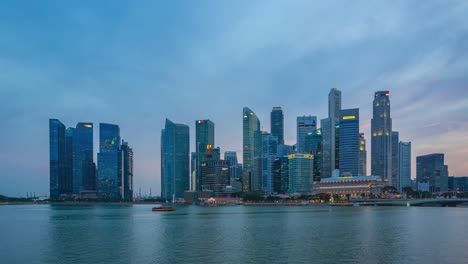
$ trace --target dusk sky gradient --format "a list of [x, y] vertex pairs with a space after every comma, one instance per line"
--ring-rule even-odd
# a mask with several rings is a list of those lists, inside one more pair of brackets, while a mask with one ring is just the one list
[[2, 150], [0, 154], [0, 195], [25, 196], [27, 191], [48, 195], [49, 181], [49, 141], [48, 118], [58, 118], [68, 127], [82, 121], [94, 123], [95, 151], [98, 147], [98, 122], [119, 124], [122, 138], [133, 148], [135, 157], [135, 189], [158, 194], [160, 189], [160, 132], [167, 118], [190, 126], [190, 144], [193, 152], [195, 120], [208, 118], [215, 122], [216, 142], [222, 152], [233, 149], [242, 159], [242, 108], [247, 105], [258, 115], [264, 130], [271, 130], [269, 117], [272, 106], [281, 106], [285, 113], [285, 140], [288, 145], [296, 142], [295, 120], [297, 115], [310, 114], [322, 119], [327, 116], [327, 94], [334, 86], [342, 91], [343, 108], [360, 108], [361, 129], [366, 135], [369, 165], [370, 161], [370, 123], [374, 90], [390, 90], [394, 131], [400, 131], [400, 140], [412, 142], [413, 174], [415, 178], [415, 159], [417, 155], [439, 152], [445, 153], [450, 175], [468, 176], [468, 1], [216, 1], [0, 1], [0, 107]]

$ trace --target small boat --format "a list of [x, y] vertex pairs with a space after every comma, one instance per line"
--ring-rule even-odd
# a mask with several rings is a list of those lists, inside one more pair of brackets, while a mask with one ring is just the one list
[[158, 205], [157, 205], [151, 209], [153, 210], [151, 211], [174, 211], [177, 210], [173, 207]]

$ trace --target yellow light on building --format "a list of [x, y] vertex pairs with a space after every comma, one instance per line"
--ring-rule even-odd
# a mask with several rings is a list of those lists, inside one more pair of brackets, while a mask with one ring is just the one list
[[352, 115], [348, 116], [343, 116], [342, 119], [345, 120], [352, 120], [356, 119], [356, 116]]

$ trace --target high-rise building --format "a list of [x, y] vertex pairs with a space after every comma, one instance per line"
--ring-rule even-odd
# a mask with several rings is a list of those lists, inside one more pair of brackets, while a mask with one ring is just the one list
[[392, 138], [392, 161], [391, 180], [392, 186], [398, 189], [400, 185], [399, 180], [400, 179], [399, 174], [399, 132], [393, 130], [391, 134]]
[[400, 193], [402, 193], [403, 188], [408, 187], [412, 187], [411, 176], [411, 142], [399, 142], [399, 181], [398, 179], [399, 184], [397, 188]]
[[262, 187], [263, 191], [267, 194], [272, 194], [274, 191], [274, 179], [273, 175], [274, 167], [274, 160], [276, 159], [277, 155], [278, 138], [270, 133], [262, 133], [262, 144], [263, 142], [262, 149], [263, 153], [262, 154]]
[[123, 173], [123, 177], [121, 189], [122, 189], [122, 198], [126, 201], [132, 201], [133, 199], [133, 152], [132, 148], [129, 147], [128, 142], [122, 141], [121, 148], [122, 155], [123, 159], [122, 169]]
[[308, 115], [310, 116], [301, 116], [297, 117], [297, 143], [296, 150], [297, 148], [297, 153], [305, 153], [305, 139], [307, 134], [313, 132], [317, 127], [317, 118], [316, 116], [312, 116]]
[[100, 138], [100, 151], [98, 154], [98, 196], [102, 199], [118, 200], [122, 198], [122, 191], [121, 191], [123, 171], [122, 170], [122, 154], [120, 150], [121, 139], [120, 136], [120, 129], [118, 125], [99, 123]]
[[200, 186], [201, 172], [200, 164], [204, 161], [209, 160], [212, 156], [212, 152], [215, 145], [215, 127], [213, 122], [207, 119], [208, 120], [198, 120], [195, 122], [196, 130], [196, 136], [195, 147], [197, 155], [196, 161], [197, 161], [196, 171], [197, 179], [197, 186]]
[[365, 133], [361, 133], [360, 135], [359, 156], [359, 165], [358, 176], [366, 176], [367, 174], [367, 159], [366, 142], [364, 134]]
[[229, 192], [226, 187], [230, 185], [230, 179], [229, 170], [230, 162], [226, 160], [207, 160], [200, 163], [201, 174], [200, 185], [202, 191], [212, 191], [216, 197], [224, 197], [228, 196]]
[[278, 139], [278, 144], [284, 144], [284, 116], [283, 111], [281, 107], [273, 107], [270, 117], [271, 117], [271, 133], [272, 135], [277, 137]]
[[49, 145], [50, 185], [50, 197], [53, 199], [57, 199], [62, 193], [63, 189], [63, 183], [65, 176], [65, 168], [66, 156], [65, 151], [66, 147], [65, 138], [65, 127], [59, 120], [55, 119], [49, 119]]
[[240, 176], [238, 173], [238, 164], [237, 153], [234, 151], [225, 151], [224, 156], [224, 160], [226, 160], [230, 162], [229, 168], [230, 174], [231, 179], [235, 179], [238, 180]]
[[314, 156], [314, 181], [319, 181], [321, 177], [322, 161], [321, 153], [322, 151], [322, 134], [321, 129], [316, 129], [312, 132], [306, 135], [305, 146], [305, 153], [308, 154], [313, 154]]
[[274, 160], [273, 181], [273, 192], [275, 193], [279, 193], [284, 194], [287, 192], [288, 188], [289, 173], [288, 162], [288, 156], [281, 156], [283, 157], [279, 157]]
[[258, 149], [261, 149], [261, 143], [260, 124], [259, 120], [253, 111], [247, 107], [243, 107], [243, 171], [242, 178], [243, 190], [246, 191], [255, 189], [250, 186], [250, 182], [255, 178], [254, 174], [258, 171], [255, 165], [255, 156], [258, 152]]
[[417, 169], [416, 181], [419, 183], [424, 183], [429, 185], [429, 192], [443, 192], [448, 190], [448, 166], [444, 164], [444, 154], [440, 153], [435, 153], [433, 154], [425, 155], [416, 157]]
[[310, 193], [313, 186], [313, 161], [314, 157], [310, 154], [292, 154], [288, 156], [288, 167], [289, 171], [288, 184], [288, 193], [295, 194], [305, 194]]
[[328, 114], [328, 118], [330, 118], [330, 122], [331, 128], [330, 126], [331, 137], [329, 138], [331, 145], [330, 153], [331, 157], [331, 162], [336, 162], [331, 164], [331, 173], [336, 169], [340, 169], [339, 164], [339, 133], [340, 113], [342, 105], [342, 95], [341, 91], [335, 88], [332, 88], [329, 93], [328, 98], [328, 108], [329, 106]]
[[339, 112], [341, 112], [339, 128], [339, 165], [341, 175], [346, 175], [357, 176], [359, 173], [359, 149], [360, 143], [359, 120], [359, 108], [353, 109], [344, 109]]
[[74, 131], [73, 138], [73, 194], [79, 195], [83, 191], [96, 191], [96, 185], [97, 181], [96, 176], [96, 166], [94, 162], [93, 151], [93, 123], [81, 122], [77, 124], [77, 125]]
[[166, 119], [165, 127], [162, 131], [162, 140], [161, 144], [162, 158], [161, 165], [162, 163], [161, 174], [161, 198], [164, 200], [171, 201], [175, 199], [179, 199], [184, 197], [184, 192], [190, 189], [189, 176], [190, 178], [189, 167], [190, 150], [189, 143], [189, 127], [186, 125], [174, 123], [168, 119]]
[[381, 176], [384, 180], [388, 180], [389, 185], [393, 186], [392, 179], [392, 138], [391, 134], [392, 130], [392, 121], [390, 111], [391, 107], [390, 106], [389, 91], [379, 91], [375, 93], [373, 103], [373, 117], [371, 121], [371, 134], [372, 138], [371, 143], [371, 171], [372, 175]]
[[190, 175], [191, 179], [190, 183], [191, 185], [190, 187], [191, 191], [196, 191], [197, 189], [197, 185], [196, 181], [197, 177], [196, 178], [197, 158], [197, 152], [191, 152], [191, 161], [190, 165], [191, 165]]
[[321, 157], [322, 161], [321, 174], [321, 178], [326, 178], [331, 177], [333, 171], [335, 167], [335, 163], [333, 162], [334, 158], [334, 156], [332, 159], [332, 141], [331, 143], [332, 133], [331, 120], [330, 118], [321, 119], [322, 146], [322, 153]]
[[290, 145], [287, 145], [281, 144], [277, 146], [277, 157], [281, 157], [289, 155], [294, 153], [294, 147]]

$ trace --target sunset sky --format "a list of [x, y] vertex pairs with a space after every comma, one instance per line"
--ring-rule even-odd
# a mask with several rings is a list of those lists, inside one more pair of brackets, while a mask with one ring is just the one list
[[[271, 130], [269, 117], [272, 106], [281, 106], [285, 113], [285, 140], [288, 145], [296, 142], [295, 118], [300, 114], [315, 115], [320, 119], [327, 117], [327, 94], [334, 86], [342, 91], [343, 108], [360, 108], [361, 129], [366, 135], [369, 165], [370, 161], [370, 123], [374, 90], [389, 90], [392, 107], [393, 129], [400, 132], [400, 141], [412, 141], [413, 177], [415, 177], [415, 156], [437, 152], [445, 153], [450, 175], [468, 176], [468, 1], [214, 1], [0, 1], [0, 106], [2, 150], [0, 154], [0, 195], [25, 196], [28, 191], [48, 195], [49, 181], [49, 141], [48, 118], [58, 118], [67, 126], [75, 126], [79, 121], [112, 123], [120, 126], [122, 138], [133, 148], [135, 157], [135, 189], [158, 194], [160, 187], [160, 133], [166, 118], [190, 126], [193, 151], [195, 119], [210, 119], [215, 123], [216, 143], [222, 151], [233, 150], [242, 158], [242, 108], [247, 105], [258, 115], [264, 130]], [[96, 127], [94, 144], [97, 152], [99, 131]]]

